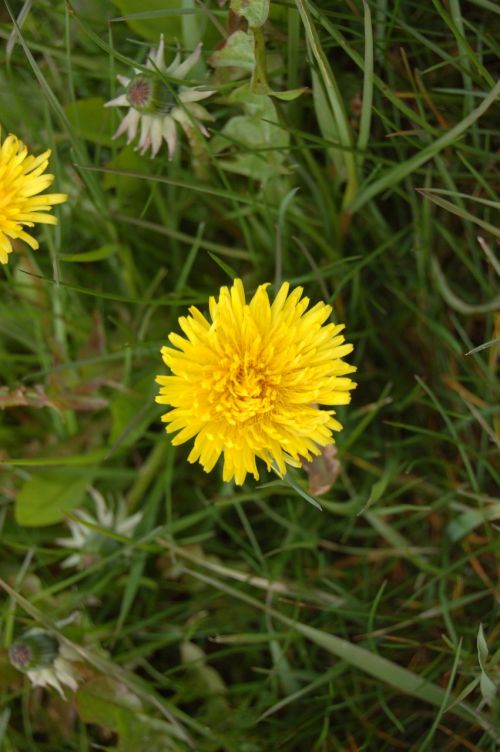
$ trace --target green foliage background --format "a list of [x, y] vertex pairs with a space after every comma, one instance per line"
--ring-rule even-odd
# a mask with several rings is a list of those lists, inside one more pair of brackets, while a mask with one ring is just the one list
[[[2, 271], [0, 303], [0, 699], [0, 750], [198, 750], [213, 752], [497, 749], [497, 702], [484, 688], [499, 681], [498, 566], [498, 272], [498, 6], [489, 0], [414, 2], [276, 0], [265, 2], [94, 0], [18, 2], [0, 3], [0, 119], [3, 135], [14, 131], [35, 153], [51, 146], [56, 190], [69, 193], [56, 228], [41, 227], [39, 252], [20, 247]], [[339, 411], [344, 429], [337, 442], [341, 474], [314, 508], [304, 471], [234, 487], [186, 462], [188, 447], [171, 448], [159, 419], [154, 376], [163, 371], [159, 350], [188, 304], [201, 305], [236, 273], [250, 291], [263, 282], [302, 284], [312, 300], [329, 300], [355, 346], [358, 388], [348, 409]], [[202, 40], [205, 53], [192, 78], [218, 90], [206, 104], [215, 118], [211, 139], [191, 148], [184, 138], [175, 161], [168, 163], [165, 146], [154, 161], [112, 137], [120, 116], [101, 105], [118, 91], [115, 76], [142, 62], [163, 31], [170, 56], [178, 43], [187, 54]], [[8, 664], [7, 650], [14, 638], [33, 625], [49, 627], [80, 650], [81, 687], [64, 700], [36, 690]], [[89, 487], [144, 514], [132, 540], [107, 532], [101, 553], [80, 570], [60, 567], [68, 552], [57, 543], [75, 509], [93, 510]]]

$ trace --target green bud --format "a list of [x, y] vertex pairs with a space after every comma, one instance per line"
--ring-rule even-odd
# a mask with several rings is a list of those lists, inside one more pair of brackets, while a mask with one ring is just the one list
[[12, 665], [20, 671], [26, 672], [52, 666], [59, 653], [59, 644], [57, 639], [47, 632], [40, 629], [32, 629], [20, 637], [16, 642], [12, 644], [9, 650], [9, 658]]
[[131, 80], [126, 91], [126, 97], [130, 105], [136, 110], [141, 113], [152, 115], [163, 115], [169, 113], [175, 105], [175, 100], [169, 88], [161, 81], [153, 75], [141, 74]]

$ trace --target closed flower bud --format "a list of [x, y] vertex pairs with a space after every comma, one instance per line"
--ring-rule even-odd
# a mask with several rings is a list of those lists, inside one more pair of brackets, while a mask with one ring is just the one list
[[39, 629], [32, 629], [24, 634], [21, 638], [10, 647], [9, 654], [10, 662], [14, 667], [23, 672], [27, 672], [52, 666], [59, 653], [59, 644], [56, 638], [47, 632]]
[[[143, 70], [134, 69], [134, 77], [117, 76], [120, 84], [126, 88], [125, 92], [106, 103], [105, 107], [130, 107], [113, 137], [117, 138], [126, 132], [128, 144], [138, 136], [138, 148], [143, 155], [150, 149], [153, 157], [158, 153], [163, 141], [167, 144], [169, 160], [173, 159], [177, 145], [177, 124], [184, 131], [190, 143], [200, 149], [201, 134], [208, 138], [209, 134], [202, 121], [210, 121], [214, 119], [200, 103], [215, 92], [191, 85], [185, 79], [201, 57], [201, 44], [182, 62], [179, 52], [168, 67], [164, 59], [164, 41], [161, 35], [158, 48], [153, 48]], [[166, 85], [159, 75], [173, 79], [172, 87]]]
[[131, 80], [126, 91], [126, 97], [131, 107], [132, 107], [142, 114], [157, 115], [164, 115], [169, 113], [175, 106], [175, 101], [172, 93], [167, 86], [154, 75], [140, 74]]
[[63, 685], [76, 692], [79, 682], [81, 676], [73, 661], [79, 661], [78, 653], [69, 645], [59, 641], [55, 636], [44, 630], [38, 628], [34, 628], [23, 635], [10, 647], [9, 654], [10, 661], [13, 666], [24, 673], [34, 687], [51, 687], [57, 690], [61, 697], [65, 699]]

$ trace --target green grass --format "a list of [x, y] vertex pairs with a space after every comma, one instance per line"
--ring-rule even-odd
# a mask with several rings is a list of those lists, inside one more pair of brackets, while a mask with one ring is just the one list
[[[18, 2], [0, 3], [0, 121], [3, 135], [13, 131], [37, 153], [50, 146], [56, 190], [69, 193], [56, 228], [41, 226], [37, 253], [20, 246], [0, 275], [0, 751], [185, 750], [208, 752], [313, 752], [495, 750], [499, 742], [498, 701], [485, 702], [489, 686], [499, 682], [499, 568], [498, 259], [498, 7], [488, 0], [415, 2], [275, 0], [259, 43], [267, 48], [267, 70], [243, 71], [239, 81], [206, 63], [226, 34], [229, 7], [216, 2], [101, 0]], [[292, 470], [284, 481], [269, 473], [241, 488], [222, 483], [219, 467], [209, 475], [186, 462], [189, 446], [172, 447], [163, 430], [153, 377], [165, 371], [158, 351], [190, 303], [201, 306], [236, 274], [252, 289], [262, 282], [302, 284], [313, 301], [328, 300], [355, 346], [358, 387], [348, 408], [339, 410], [344, 428], [337, 441], [341, 472], [329, 493], [313, 499], [304, 471]], [[119, 90], [114, 77], [142, 64], [160, 29], [165, 30], [168, 56], [204, 41], [204, 61], [192, 74], [198, 82], [210, 77], [217, 94], [205, 103], [216, 119], [197, 162], [184, 136], [177, 157], [169, 164], [164, 146], [154, 161], [111, 139], [120, 117], [101, 105]], [[77, 694], [37, 690], [8, 663], [7, 649], [25, 630], [37, 626], [53, 631], [79, 654], [80, 684]], [[90, 489], [143, 515], [132, 539], [115, 529], [83, 570], [60, 566], [70, 551], [58, 544], [80, 509], [94, 510]], [[231, 91], [252, 78], [263, 143], [252, 143], [244, 121], [219, 135], [245, 107]], [[275, 92], [308, 88], [289, 102], [263, 95], [266, 82]], [[478, 634], [482, 623], [489, 653], [478, 657]]]

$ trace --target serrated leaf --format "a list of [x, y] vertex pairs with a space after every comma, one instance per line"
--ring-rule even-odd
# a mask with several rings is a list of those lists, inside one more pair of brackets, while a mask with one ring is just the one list
[[92, 477], [90, 473], [81, 473], [75, 476], [60, 472], [51, 471], [50, 473], [41, 473], [33, 476], [23, 484], [15, 500], [15, 517], [18, 524], [29, 527], [45, 526], [57, 523], [63, 519], [67, 512], [77, 507], [83, 500], [87, 486], [91, 483]]
[[257, 27], [262, 26], [268, 18], [270, 5], [270, 0], [231, 0], [230, 7], [236, 13], [247, 20], [250, 26]]
[[210, 58], [209, 62], [214, 68], [229, 67], [235, 67], [252, 72], [255, 67], [254, 39], [252, 33], [239, 30], [233, 33], [228, 37], [224, 46], [220, 49], [215, 51]]

